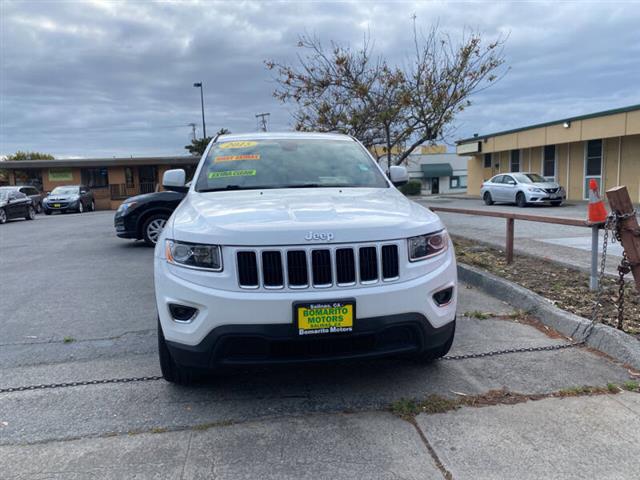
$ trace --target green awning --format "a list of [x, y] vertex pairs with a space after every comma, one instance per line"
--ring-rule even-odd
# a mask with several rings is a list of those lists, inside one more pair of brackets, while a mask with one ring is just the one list
[[452, 176], [453, 172], [452, 166], [448, 163], [434, 163], [432, 164], [422, 164], [421, 167], [423, 174], [424, 178], [435, 177], [441, 177]]

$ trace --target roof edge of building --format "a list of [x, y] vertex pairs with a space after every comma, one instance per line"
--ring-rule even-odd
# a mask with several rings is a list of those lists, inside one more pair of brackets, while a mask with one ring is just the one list
[[555, 125], [568, 121], [577, 121], [606, 116], [638, 110], [640, 110], [640, 104], [635, 104], [625, 107], [623, 107], [576, 116], [563, 118], [558, 120], [550, 121], [512, 129], [461, 139], [456, 141], [456, 145], [464, 144], [464, 143], [481, 140], [488, 138], [515, 133], [527, 130]]

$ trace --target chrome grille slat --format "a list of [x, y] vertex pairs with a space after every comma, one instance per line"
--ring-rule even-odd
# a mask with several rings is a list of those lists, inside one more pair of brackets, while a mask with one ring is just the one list
[[357, 285], [372, 285], [381, 281], [388, 282], [400, 279], [400, 249], [397, 241], [385, 243], [368, 243], [349, 245], [319, 245], [283, 247], [245, 248], [240, 247], [235, 251], [238, 283], [241, 288], [273, 290], [287, 288], [292, 290], [310, 288], [325, 289], [335, 287], [345, 288]]

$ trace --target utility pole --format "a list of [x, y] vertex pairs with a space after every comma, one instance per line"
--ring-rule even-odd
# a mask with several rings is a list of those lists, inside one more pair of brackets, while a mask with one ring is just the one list
[[192, 139], [195, 140], [196, 140], [196, 124], [194, 123], [190, 123], [186, 125], [193, 127], [192, 128]]
[[258, 122], [258, 129], [264, 132], [268, 131], [267, 130], [267, 120], [270, 115], [270, 113], [266, 112], [268, 113], [260, 113], [255, 115], [256, 118]]
[[199, 88], [200, 88], [201, 98], [202, 121], [203, 129], [203, 138], [206, 138], [205, 114], [204, 111], [203, 90], [203, 84], [202, 82], [198, 82], [193, 84], [194, 87]]

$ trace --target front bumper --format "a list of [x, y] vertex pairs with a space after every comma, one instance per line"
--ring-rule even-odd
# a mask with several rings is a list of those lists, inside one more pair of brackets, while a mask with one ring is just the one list
[[122, 216], [117, 213], [114, 217], [114, 227], [116, 231], [116, 235], [121, 238], [136, 239], [140, 238], [137, 231], [137, 225], [135, 219], [133, 219], [131, 215], [126, 215]]
[[565, 202], [566, 198], [566, 194], [565, 191], [552, 194], [545, 192], [526, 192], [527, 202], [535, 204], [538, 203]]
[[[223, 290], [194, 283], [181, 277], [184, 269], [170, 264], [160, 257], [155, 258], [155, 284], [157, 308], [161, 325], [167, 344], [179, 363], [206, 365], [232, 362], [243, 363], [299, 362], [308, 360], [309, 355], [303, 349], [328, 349], [325, 356], [332, 359], [377, 356], [419, 350], [438, 344], [455, 318], [457, 302], [457, 275], [453, 248], [430, 271], [411, 280], [354, 288], [311, 289], [291, 291], [271, 291]], [[297, 335], [294, 325], [292, 305], [296, 302], [311, 302], [338, 301], [352, 298], [356, 303], [356, 316], [352, 333], [310, 339], [305, 341]], [[169, 302], [196, 308], [198, 312], [190, 323], [181, 323], [173, 320], [168, 307]], [[453, 287], [453, 296], [448, 304], [439, 307], [433, 299], [433, 294], [448, 287]], [[235, 347], [228, 347], [229, 341], [233, 345], [253, 345], [253, 350], [237, 357]], [[289, 348], [298, 351], [296, 355], [285, 355], [277, 352]], [[239, 342], [228, 339], [246, 338]], [[367, 343], [367, 347], [362, 346], [359, 342]], [[320, 356], [311, 354], [314, 359]]]
[[79, 202], [79, 201], [65, 202], [67, 201], [53, 202], [49, 202], [43, 203], [43, 209], [53, 212], [57, 211], [61, 212], [70, 211], [77, 211]]
[[455, 325], [453, 321], [439, 328], [432, 327], [424, 316], [416, 312], [356, 320], [352, 334], [328, 335], [310, 338], [297, 336], [293, 325], [281, 324], [262, 325], [258, 324], [220, 326], [211, 331], [198, 345], [190, 346], [168, 341], [167, 345], [174, 360], [181, 365], [205, 369], [251, 365], [300, 364], [368, 358], [414, 353], [444, 345], [453, 333]]

